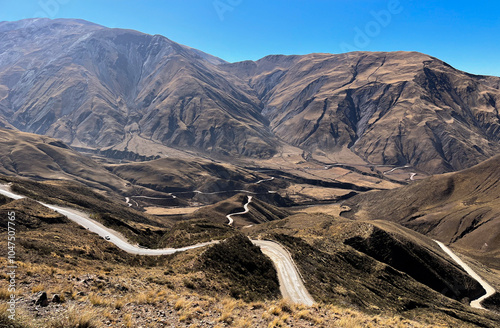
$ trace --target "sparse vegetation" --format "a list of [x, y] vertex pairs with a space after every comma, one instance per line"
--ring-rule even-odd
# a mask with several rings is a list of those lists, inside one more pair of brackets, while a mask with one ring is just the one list
[[[53, 181], [37, 182], [22, 178], [8, 177], [0, 176], [0, 180], [5, 182], [13, 182], [11, 189], [15, 192], [36, 200], [63, 206], [74, 207], [90, 214], [92, 218], [109, 227], [120, 232], [130, 240], [149, 247], [164, 247], [158, 243], [161, 237], [165, 231], [166, 225], [159, 222], [153, 217], [128, 208], [77, 182], [69, 181]], [[41, 205], [33, 204], [29, 208], [29, 213], [22, 205], [17, 210], [24, 212], [43, 221], [45, 217], [38, 214], [46, 211], [41, 209]], [[61, 220], [62, 216], [52, 214], [49, 220]], [[41, 223], [37, 220], [37, 224]]]
[[88, 308], [80, 309], [74, 306], [68, 308], [65, 314], [62, 318], [55, 318], [51, 320], [47, 323], [47, 328], [98, 328], [102, 325], [97, 321], [99, 321], [100, 313], [93, 309]]
[[[174, 323], [176, 327], [208, 327], [203, 323], [209, 323], [213, 327], [299, 327], [388, 327], [411, 327], [415, 328], [435, 327], [431, 324], [421, 323], [392, 315], [373, 315], [328, 304], [320, 303], [312, 307], [291, 304], [283, 300], [263, 301], [249, 303], [226, 296], [211, 296], [203, 295], [182, 286], [178, 292], [155, 287], [155, 283], [150, 283], [144, 288], [142, 276], [152, 270], [139, 268], [131, 271], [124, 266], [115, 268], [120, 271], [113, 276], [100, 280], [98, 272], [87, 273], [81, 272], [77, 275], [72, 271], [60, 270], [58, 274], [47, 277], [45, 287], [50, 298], [58, 290], [74, 290], [76, 299], [68, 298], [62, 311], [55, 312], [56, 304], [50, 303], [48, 307], [40, 309], [39, 315], [35, 317], [32, 313], [34, 309], [30, 302], [18, 303], [20, 314], [13, 324], [15, 328], [99, 328], [108, 326], [119, 327], [135, 327], [146, 324], [146, 320], [157, 322]], [[22, 280], [25, 276], [25, 272], [29, 269], [38, 277], [47, 272], [43, 265], [20, 263], [19, 273]], [[31, 282], [20, 292], [30, 299], [35, 295], [30, 288]], [[99, 281], [107, 281], [104, 295], [99, 295], [97, 285]], [[433, 318], [434, 322], [439, 323], [441, 318]], [[139, 318], [134, 314], [141, 312]], [[180, 278], [173, 277], [181, 283]], [[76, 286], [73, 282], [80, 280]], [[6, 317], [0, 317], [0, 322]], [[121, 287], [128, 286], [126, 290]]]
[[208, 272], [213, 279], [217, 276], [224, 279], [229, 286], [231, 296], [235, 298], [240, 298], [247, 301], [261, 300], [265, 299], [276, 298], [279, 296], [279, 284], [277, 278], [276, 272], [271, 261], [263, 255], [259, 248], [251, 243], [248, 238], [242, 235], [236, 235], [224, 241], [211, 247], [203, 253], [200, 259], [199, 266]]
[[[102, 239], [53, 213], [27, 200], [4, 203], [0, 210], [14, 208], [19, 215], [18, 280], [22, 283], [18, 292], [24, 298], [18, 303], [19, 315], [13, 324], [15, 328], [68, 327], [134, 327], [156, 323], [174, 324], [178, 327], [205, 327], [205, 323], [210, 323], [211, 327], [324, 327], [359, 324], [368, 327], [417, 327], [430, 326], [424, 320], [431, 317], [433, 323], [461, 323], [459, 319], [450, 320], [445, 314], [440, 316], [435, 312], [412, 312], [416, 321], [398, 317], [391, 313], [369, 314], [331, 305], [329, 300], [312, 307], [291, 304], [280, 299], [276, 275], [271, 262], [243, 235], [236, 235], [217, 245], [161, 257], [144, 257], [127, 254], [117, 249]], [[289, 244], [316, 267], [311, 272], [323, 272], [322, 279], [328, 279], [327, 273], [332, 271], [330, 267], [321, 267], [332, 258], [321, 259], [320, 244], [310, 250], [301, 238], [287, 239], [283, 236], [278, 238], [285, 245]], [[50, 304], [35, 311], [32, 301], [40, 291], [46, 291]], [[302, 223], [301, 234], [311, 236], [318, 228], [307, 227], [308, 223]], [[0, 298], [8, 297], [5, 291], [7, 279], [0, 279]], [[348, 284], [334, 291], [343, 294], [349, 294], [353, 290]], [[273, 227], [286, 230], [285, 221], [274, 221]], [[336, 231], [331, 224], [324, 224], [320, 227], [326, 231]], [[60, 303], [51, 302], [55, 294], [59, 295]], [[1, 259], [1, 265], [5, 265], [5, 259]]]
[[[425, 180], [419, 181], [398, 189], [372, 192], [359, 195], [345, 202], [354, 210], [343, 214], [347, 217], [368, 220], [390, 220], [413, 230], [444, 242], [454, 244], [467, 253], [489, 267], [500, 270], [500, 227], [499, 223], [500, 213], [499, 197], [500, 191], [500, 154], [478, 165], [465, 170], [444, 175], [437, 175]], [[479, 240], [489, 241], [482, 244]]]
[[[382, 313], [402, 313], [410, 319], [420, 315], [426, 317], [433, 313], [444, 322], [448, 324], [459, 324], [463, 321], [489, 326], [499, 318], [490, 312], [486, 317], [477, 315], [469, 306], [466, 300], [461, 303], [452, 300], [435, 291], [411, 278], [412, 272], [405, 273], [395, 269], [389, 264], [384, 264], [383, 261], [390, 262], [382, 258], [378, 261], [372, 257], [353, 249], [347, 241], [355, 236], [368, 239], [377, 228], [370, 222], [360, 222], [337, 218], [321, 214], [298, 214], [279, 221], [257, 226], [251, 233], [265, 238], [277, 240], [290, 251], [304, 279], [306, 287], [316, 301], [358, 308], [373, 314]], [[388, 223], [385, 228], [387, 232], [387, 238], [369, 242], [374, 251], [386, 256], [405, 256], [399, 261], [427, 261], [422, 267], [430, 263], [439, 262], [441, 267], [433, 271], [437, 279], [445, 279], [447, 273], [457, 269], [446, 261], [442, 261], [427, 240], [419, 240], [415, 233], [407, 229], [401, 232], [396, 224]], [[462, 272], [455, 272], [453, 277], [457, 282], [458, 288], [468, 288], [474, 293], [474, 285], [469, 284], [469, 277], [461, 278]], [[398, 270], [410, 270], [412, 266], [408, 265]], [[305, 317], [308, 309], [299, 315]], [[436, 319], [430, 322], [440, 322]], [[463, 289], [462, 293], [469, 292]]]

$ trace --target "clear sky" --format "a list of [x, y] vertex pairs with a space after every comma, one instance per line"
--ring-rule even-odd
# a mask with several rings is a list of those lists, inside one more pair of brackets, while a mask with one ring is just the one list
[[161, 34], [175, 41], [201, 50], [229, 61], [254, 60], [270, 54], [304, 54], [316, 52], [337, 53], [354, 50], [375, 51], [393, 51], [397, 50], [418, 51], [440, 58], [456, 68], [473, 73], [500, 76], [500, 1], [487, 1], [371, 0], [135, 0], [0, 0], [0, 21], [10, 21], [33, 17], [66, 18], [80, 18], [110, 27], [130, 28], [151, 34]]

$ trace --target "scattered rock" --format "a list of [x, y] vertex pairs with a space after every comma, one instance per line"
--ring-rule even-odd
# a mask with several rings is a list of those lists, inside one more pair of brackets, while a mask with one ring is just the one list
[[62, 301], [61, 297], [57, 294], [56, 293], [53, 297], [51, 302], [56, 303], [62, 303]]
[[37, 299], [35, 303], [35, 305], [39, 305], [43, 307], [44, 307], [48, 306], [49, 302], [48, 299], [47, 294], [44, 290], [37, 295]]

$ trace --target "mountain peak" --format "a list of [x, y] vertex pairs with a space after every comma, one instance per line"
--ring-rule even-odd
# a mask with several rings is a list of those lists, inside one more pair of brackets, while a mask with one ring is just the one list
[[466, 74], [433, 57], [417, 52], [355, 52], [343, 54], [271, 55], [256, 61], [229, 63], [203, 52], [174, 42], [162, 36], [145, 34], [137, 31], [102, 27], [82, 20], [60, 19], [33, 19], [0, 23], [2, 42], [0, 48], [0, 121], [24, 131], [51, 135], [71, 145], [137, 153], [142, 156], [162, 155], [157, 145], [219, 156], [270, 157], [279, 152], [283, 144], [294, 146], [315, 157], [324, 158], [346, 148], [372, 164], [410, 165], [430, 174], [467, 168], [499, 152], [500, 79]]
[[80, 19], [73, 19], [59, 18], [55, 19], [45, 18], [30, 18], [17, 21], [4, 21], [0, 22], [0, 32], [4, 32], [21, 29], [32, 28], [40, 28], [48, 26], [62, 26], [66, 27], [70, 26], [77, 27], [94, 27], [104, 28], [104, 26], [94, 23]]

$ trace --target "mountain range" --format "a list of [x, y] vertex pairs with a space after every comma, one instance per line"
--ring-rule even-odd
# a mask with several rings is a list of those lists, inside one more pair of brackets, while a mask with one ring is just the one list
[[[500, 170], [500, 77], [474, 75], [460, 71], [434, 57], [416, 52], [354, 52], [345, 54], [271, 55], [258, 60], [232, 63], [160, 36], [103, 26], [78, 19], [30, 19], [14, 22], [0, 22], [0, 212], [16, 224], [16, 273], [19, 319], [12, 321], [0, 309], [0, 324], [21, 328], [38, 327], [164, 326], [299, 327], [345, 327], [446, 326], [497, 327], [500, 320], [500, 265]], [[291, 299], [287, 285], [301, 285], [310, 300]], [[6, 287], [12, 280], [0, 279], [0, 299], [11, 299]]]
[[266, 159], [279, 155], [286, 146], [296, 147], [312, 158], [331, 159], [333, 154], [348, 149], [370, 164], [408, 165], [427, 173], [440, 173], [468, 168], [498, 153], [500, 149], [500, 77], [473, 75], [457, 70], [437, 58], [414, 52], [357, 52], [345, 54], [314, 54], [299, 56], [271, 55], [258, 60], [230, 63], [195, 49], [181, 45], [159, 35], [150, 35], [131, 30], [108, 28], [81, 20], [57, 19], [27, 19], [18, 22], [0, 22], [0, 123], [3, 127], [55, 137], [75, 148], [139, 156], [166, 157], [179, 151], [200, 154], [214, 158]]

